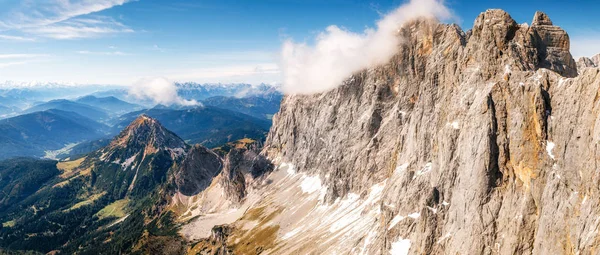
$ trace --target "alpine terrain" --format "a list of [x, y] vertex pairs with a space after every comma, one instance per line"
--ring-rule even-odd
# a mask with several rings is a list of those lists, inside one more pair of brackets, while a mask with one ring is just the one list
[[[571, 55], [569, 35], [542, 12], [536, 12], [530, 25], [517, 23], [507, 12], [497, 9], [481, 12], [469, 31], [428, 18], [415, 19], [402, 25], [394, 35], [401, 39], [395, 55], [386, 63], [356, 72], [336, 88], [317, 94], [287, 94], [283, 98], [264, 142], [260, 130], [269, 126], [269, 107], [254, 107], [264, 100], [253, 98], [239, 100], [223, 97], [204, 97], [208, 106], [189, 109], [155, 109], [131, 113], [120, 118], [119, 134], [91, 153], [64, 161], [39, 160], [20, 158], [0, 162], [0, 247], [6, 251], [66, 254], [597, 254], [600, 250], [600, 174], [597, 170], [600, 157], [600, 70], [597, 58], [575, 61]], [[44, 128], [49, 117], [37, 115], [33, 118]], [[253, 116], [230, 112], [238, 108]], [[203, 127], [209, 119], [217, 126]], [[17, 142], [27, 139], [14, 135]], [[195, 93], [190, 84], [187, 93]]]
[[471, 30], [466, 32], [454, 25], [440, 24], [432, 20], [418, 19], [404, 26], [396, 34], [404, 39], [396, 55], [386, 64], [356, 73], [340, 87], [322, 94], [287, 96], [283, 99], [280, 111], [275, 117], [262, 154], [274, 163], [274, 171], [258, 177], [249, 170], [243, 171], [242, 192], [231, 192], [232, 186], [218, 178], [205, 190], [196, 195], [178, 191], [171, 200], [182, 226], [180, 233], [190, 240], [198, 241], [189, 252], [195, 254], [576, 254], [596, 254], [599, 245], [598, 196], [597, 147], [600, 131], [597, 127], [600, 82], [600, 68], [578, 68], [569, 51], [569, 36], [542, 12], [536, 12], [531, 25], [517, 23], [503, 10], [489, 10], [480, 14]]

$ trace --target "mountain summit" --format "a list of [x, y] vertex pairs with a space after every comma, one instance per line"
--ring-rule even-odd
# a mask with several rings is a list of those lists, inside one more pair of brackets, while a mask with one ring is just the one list
[[[83, 164], [88, 165], [93, 165], [98, 172], [98, 177], [94, 183], [104, 190], [119, 190], [114, 195], [120, 198], [132, 191], [136, 191], [136, 187], [141, 191], [155, 188], [158, 184], [166, 180], [166, 174], [173, 164], [183, 159], [190, 146], [175, 134], [165, 128], [156, 120], [143, 114], [137, 118], [105, 147], [91, 154]], [[135, 186], [139, 182], [141, 186]]]
[[152, 153], [162, 149], [180, 151], [186, 147], [185, 142], [175, 134], [170, 131], [165, 129], [158, 121], [144, 114], [142, 114], [137, 118], [118, 135], [111, 143], [109, 147], [114, 148], [118, 147], [123, 148], [129, 148], [133, 149], [143, 147], [149, 150], [144, 153]]

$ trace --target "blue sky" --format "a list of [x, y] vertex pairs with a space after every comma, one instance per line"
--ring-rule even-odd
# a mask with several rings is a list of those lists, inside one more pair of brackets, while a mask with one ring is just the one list
[[[373, 27], [381, 15], [395, 9], [404, 2], [399, 0], [375, 1], [343, 0], [213, 0], [185, 1], [181, 0], [0, 0], [0, 80], [69, 82], [95, 84], [130, 84], [141, 78], [161, 76], [178, 81], [217, 82], [281, 82], [277, 64], [277, 55], [284, 39], [309, 42], [329, 25], [337, 25], [356, 32]], [[575, 56], [591, 55], [600, 51], [600, 28], [593, 18], [600, 9], [600, 1], [543, 1], [447, 0], [446, 4], [458, 18], [457, 23], [466, 30], [470, 28], [477, 15], [489, 7], [506, 9], [520, 23], [530, 23], [535, 10], [545, 11], [555, 23], [569, 32], [572, 40], [572, 51]]]

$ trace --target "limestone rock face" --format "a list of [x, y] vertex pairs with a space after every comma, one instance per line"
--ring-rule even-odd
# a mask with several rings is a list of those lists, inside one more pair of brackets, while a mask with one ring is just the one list
[[261, 152], [255, 147], [247, 149], [245, 148], [234, 148], [225, 156], [225, 166], [221, 175], [220, 181], [225, 193], [229, 200], [235, 203], [239, 203], [246, 197], [249, 184], [257, 178], [273, 170], [273, 164], [263, 156], [258, 154]]
[[[259, 171], [264, 177], [248, 178], [252, 170], [239, 171], [226, 165], [238, 165], [250, 170], [249, 157], [233, 153], [226, 159], [223, 186], [239, 195], [242, 210], [235, 221], [228, 221], [228, 236], [195, 235], [202, 240], [194, 249], [199, 250], [209, 247], [202, 243], [218, 244], [218, 251], [228, 247], [230, 253], [307, 254], [594, 254], [600, 249], [600, 206], [600, 174], [597, 170], [600, 138], [600, 69], [587, 67], [579, 70], [569, 51], [569, 36], [543, 13], [536, 13], [531, 26], [518, 24], [503, 10], [487, 10], [476, 19], [473, 29], [463, 32], [458, 26], [441, 24], [431, 20], [416, 20], [402, 27], [397, 34], [403, 39], [396, 55], [386, 64], [356, 73], [335, 90], [315, 95], [288, 95], [283, 99], [280, 111], [275, 117], [262, 154], [276, 164], [274, 171]], [[196, 226], [214, 226], [216, 216], [197, 219]], [[214, 214], [230, 220], [232, 214], [227, 211]]]
[[587, 57], [581, 57], [577, 62], [577, 67], [579, 71], [583, 70], [584, 68], [593, 67], [597, 67], [597, 64], [591, 59]]
[[[536, 13], [531, 26], [517, 24], [505, 11], [489, 9], [477, 18], [471, 31], [465, 33], [457, 26], [440, 24], [427, 20], [416, 21], [401, 29], [400, 34], [405, 40], [396, 56], [387, 64], [357, 73], [336, 89], [322, 94], [286, 96], [269, 135], [263, 153], [270, 158], [293, 165], [298, 173], [320, 177], [324, 204], [332, 205], [356, 195], [368, 202], [376, 187], [384, 186], [371, 229], [363, 229], [364, 235], [351, 240], [339, 238], [340, 253], [358, 251], [373, 254], [388, 254], [390, 250], [408, 248], [410, 254], [535, 254], [596, 253], [600, 242], [599, 202], [598, 143], [600, 139], [599, 110], [600, 70], [588, 67], [578, 75], [577, 65], [569, 52], [569, 36], [543, 13]], [[280, 247], [295, 247], [304, 252], [311, 250], [298, 248], [306, 236], [279, 238]], [[350, 236], [350, 223], [345, 230], [331, 230], [331, 236]], [[325, 248], [315, 244], [312, 251], [332, 253]]]

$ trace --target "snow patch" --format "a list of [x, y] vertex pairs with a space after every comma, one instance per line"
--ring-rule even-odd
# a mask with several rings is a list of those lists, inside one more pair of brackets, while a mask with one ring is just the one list
[[447, 206], [450, 205], [448, 202], [444, 201], [442, 203], [443, 206]]
[[432, 213], [436, 214], [437, 213], [437, 209], [432, 207], [427, 206], [427, 207], [431, 212], [432, 210]]
[[428, 173], [430, 170], [431, 172], [432, 167], [432, 163], [430, 162], [428, 162], [421, 170], [417, 171], [416, 175], [412, 178], [414, 179], [418, 176]]
[[408, 217], [415, 219], [418, 219], [420, 217], [420, 213], [418, 212], [414, 212], [416, 213], [409, 214]]
[[454, 129], [459, 129], [460, 127], [459, 128], [459, 123], [458, 121], [454, 121], [450, 123], [447, 124]]
[[549, 156], [553, 159], [555, 159], [555, 157], [552, 152], [553, 148], [554, 150], [555, 144], [553, 142], [549, 141], [547, 141], [546, 150]]
[[321, 180], [319, 176], [306, 176], [302, 182], [301, 184], [301, 188], [304, 194], [305, 193], [313, 193], [320, 190], [322, 188], [322, 184]]
[[511, 71], [511, 66], [508, 64], [506, 64], [504, 68], [504, 74], [507, 75], [505, 74], [509, 74], [513, 71]]
[[405, 216], [397, 215], [391, 220], [390, 225], [389, 224], [388, 230], [390, 230], [395, 226], [401, 221], [406, 218]]
[[448, 233], [446, 234], [437, 241], [436, 243], [439, 244], [441, 243], [452, 236], [451, 233]]
[[129, 158], [124, 162], [121, 165], [123, 169], [125, 169], [131, 165], [137, 156], [138, 155], [136, 152], [136, 154]]
[[285, 234], [282, 238], [284, 240], [288, 239], [299, 233], [302, 229], [300, 226], [299, 228], [297, 228]]
[[408, 168], [409, 164], [407, 163], [400, 165], [396, 167], [395, 172], [395, 173], [399, 173], [404, 171]]
[[393, 243], [392, 242], [390, 253], [392, 255], [408, 255], [411, 245], [411, 241], [408, 239], [404, 239], [400, 238], [399, 240]]

